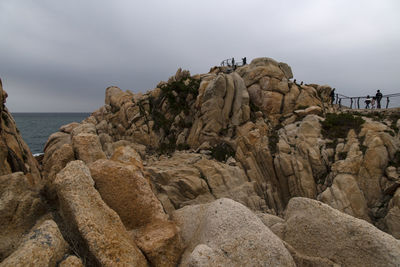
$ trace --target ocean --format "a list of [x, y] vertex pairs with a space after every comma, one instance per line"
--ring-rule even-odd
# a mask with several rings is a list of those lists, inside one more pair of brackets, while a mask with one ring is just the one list
[[49, 136], [53, 133], [57, 132], [61, 126], [73, 122], [80, 122], [86, 118], [90, 116], [90, 113], [12, 113], [12, 115], [22, 136], [24, 140], [28, 145], [32, 153], [35, 154], [43, 153], [44, 146]]

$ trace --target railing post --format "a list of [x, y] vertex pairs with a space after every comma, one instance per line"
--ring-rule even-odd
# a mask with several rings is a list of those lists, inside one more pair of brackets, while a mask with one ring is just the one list
[[389, 102], [390, 102], [389, 97], [387, 97], [386, 110], [388, 108]]
[[360, 97], [358, 97], [357, 102], [357, 108], [360, 109], [360, 104], [359, 103]]
[[353, 102], [353, 98], [350, 98], [351, 102], [350, 109], [352, 109]]

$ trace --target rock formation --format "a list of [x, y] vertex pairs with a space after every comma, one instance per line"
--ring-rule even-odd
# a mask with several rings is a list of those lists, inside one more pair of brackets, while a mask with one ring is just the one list
[[41, 176], [38, 168], [38, 164], [32, 155], [29, 148], [23, 140], [18, 130], [15, 122], [5, 105], [8, 94], [3, 90], [1, 80], [0, 81], [0, 114], [1, 112], [0, 121], [0, 175], [4, 175], [16, 172], [23, 172], [26, 176], [32, 188], [38, 188], [41, 180]]
[[[224, 266], [398, 266], [400, 259], [400, 187], [400, 110], [356, 113], [330, 104], [331, 87], [324, 85], [295, 83], [290, 65], [267, 58], [256, 58], [249, 64], [233, 70], [226, 67], [213, 67], [208, 74], [193, 75], [180, 69], [166, 82], [160, 82], [154, 90], [137, 94], [113, 86], [106, 89], [105, 104], [80, 123], [75, 122], [62, 126], [58, 132], [51, 135], [46, 144], [40, 173], [37, 164], [19, 135], [14, 122], [4, 105], [6, 94], [1, 89], [0, 168], [0, 219], [5, 227], [0, 230], [0, 266], [25, 265], [30, 256], [22, 251], [31, 247], [41, 264], [54, 266]], [[55, 237], [56, 246], [43, 241], [37, 230]]]

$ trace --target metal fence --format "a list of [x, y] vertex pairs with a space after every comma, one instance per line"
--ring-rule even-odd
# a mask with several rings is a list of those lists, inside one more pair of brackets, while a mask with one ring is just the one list
[[222, 61], [220, 65], [223, 66], [227, 66], [231, 67], [235, 66], [237, 67], [242, 66], [246, 64], [246, 60], [245, 62], [244, 59], [243, 59], [239, 61], [235, 61], [234, 58], [228, 58], [230, 59], [226, 59]]
[[[335, 97], [335, 104], [339, 105], [339, 107], [346, 107], [352, 109], [363, 109], [367, 108], [367, 103], [364, 101], [368, 98], [365, 96], [361, 96], [351, 97], [340, 94], [336, 94]], [[380, 101], [380, 108], [389, 108], [400, 107], [400, 93], [394, 93], [396, 94], [391, 94], [383, 95], [382, 99]], [[368, 108], [378, 108], [378, 102], [379, 101], [375, 100], [375, 104], [371, 103], [370, 103]], [[369, 97], [372, 99], [373, 96]]]

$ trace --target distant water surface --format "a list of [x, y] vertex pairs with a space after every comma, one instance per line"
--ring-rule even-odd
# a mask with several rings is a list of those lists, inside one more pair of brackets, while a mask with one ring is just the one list
[[17, 126], [21, 133], [24, 140], [28, 145], [30, 149], [33, 154], [43, 153], [44, 146], [49, 136], [53, 133], [57, 132], [61, 126], [73, 122], [80, 122], [86, 118], [90, 116], [90, 113], [11, 113], [16, 122]]

